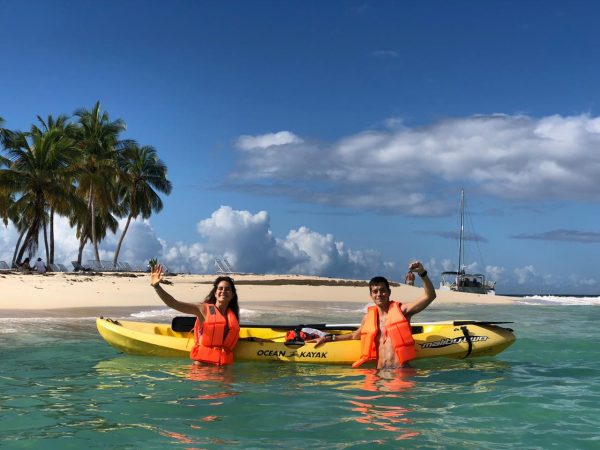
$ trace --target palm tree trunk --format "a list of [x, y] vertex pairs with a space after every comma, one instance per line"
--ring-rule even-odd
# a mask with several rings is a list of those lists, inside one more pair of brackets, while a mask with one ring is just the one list
[[95, 203], [93, 197], [93, 189], [90, 185], [90, 191], [91, 213], [91, 227], [92, 241], [94, 249], [96, 260], [100, 262], [100, 259], [96, 234], [96, 224]]
[[[32, 228], [27, 229], [27, 236], [26, 234], [25, 240], [18, 253], [17, 262], [21, 262], [26, 249], [31, 247], [30, 246], [30, 241], [32, 241]], [[30, 251], [29, 257], [31, 258], [31, 253]]]
[[48, 260], [48, 264], [53, 264], [54, 262], [54, 228], [53, 224], [54, 210], [55, 209], [51, 208], [50, 213], [50, 244], [50, 254]]
[[13, 256], [12, 262], [11, 264], [11, 268], [16, 266], [15, 265], [17, 260], [17, 254], [19, 250], [21, 241], [23, 237], [27, 230], [28, 229], [23, 229], [19, 236], [15, 249]]
[[48, 244], [47, 227], [46, 221], [44, 220], [42, 226], [43, 224], [43, 233], [45, 246], [46, 254], [46, 262], [50, 261], [49, 260], [49, 248]]
[[80, 239], [80, 243], [78, 253], [78, 257], [77, 261], [80, 266], [82, 262], [82, 255], [86, 242], [87, 239], [83, 236], [83, 232], [82, 235]]
[[127, 221], [122, 234], [119, 240], [117, 247], [115, 251], [113, 262], [113, 268], [116, 268], [119, 252], [120, 254], [120, 249], [126, 233], [128, 230], [128, 228], [132, 219], [131, 213], [128, 217]]

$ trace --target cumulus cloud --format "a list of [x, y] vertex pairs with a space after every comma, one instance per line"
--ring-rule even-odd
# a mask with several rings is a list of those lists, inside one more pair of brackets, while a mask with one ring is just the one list
[[521, 268], [515, 268], [513, 272], [516, 277], [517, 283], [521, 285], [527, 283], [536, 277], [536, 271], [533, 265], [529, 265]]
[[[131, 223], [120, 252], [119, 261], [126, 261], [136, 265], [143, 265], [151, 258], [163, 253], [163, 244], [158, 238], [147, 220], [131, 221]], [[67, 218], [56, 216], [54, 221], [55, 251], [55, 262], [63, 263], [71, 270], [71, 261], [75, 261], [78, 257], [79, 243], [75, 229], [70, 227]], [[12, 224], [0, 232], [0, 260], [12, 261], [13, 253], [18, 237], [16, 230]], [[116, 234], [109, 233], [99, 246], [100, 259], [112, 262], [116, 246], [125, 222], [124, 218], [119, 222], [120, 228]], [[83, 262], [95, 259], [92, 245], [88, 243], [84, 249], [82, 257]], [[46, 259], [43, 237], [40, 235], [39, 245], [37, 253], [34, 257], [41, 257]]]
[[206, 241], [202, 248], [216, 257], [226, 255], [237, 271], [248, 272], [272, 272], [275, 268], [279, 268], [281, 273], [285, 273], [306, 256], [291, 251], [280, 242], [271, 232], [269, 214], [265, 211], [261, 211], [255, 214], [245, 211], [234, 210], [228, 206], [222, 206], [210, 216], [210, 218], [200, 221], [197, 226], [198, 232]]
[[[269, 215], [265, 210], [254, 214], [248, 211], [235, 210], [228, 206], [222, 206], [209, 217], [196, 223], [201, 242], [189, 243], [168, 243], [157, 236], [149, 221], [145, 220], [133, 221], [124, 240], [118, 261], [125, 261], [138, 266], [144, 266], [150, 258], [156, 257], [174, 272], [215, 273], [215, 258], [227, 258], [237, 272], [307, 274], [333, 277], [366, 278], [377, 272], [395, 279], [397, 275], [395, 261], [385, 261], [377, 251], [351, 249], [330, 234], [322, 234], [303, 226], [290, 230], [286, 236], [280, 238], [273, 235]], [[70, 262], [76, 260], [79, 243], [66, 219], [57, 218], [55, 224], [56, 262], [65, 262], [70, 268]], [[0, 232], [0, 260], [11, 261], [18, 235], [12, 225]], [[124, 224], [124, 219], [117, 234], [109, 234], [101, 243], [99, 249], [101, 260], [112, 261], [117, 243]], [[92, 246], [87, 244], [84, 252], [83, 262], [94, 259]], [[42, 246], [38, 255], [46, 258]]]
[[445, 271], [455, 271], [456, 269], [456, 263], [452, 261], [449, 259], [443, 259], [441, 263], [441, 270], [439, 270], [440, 272]]
[[298, 229], [290, 231], [285, 240], [281, 241], [282, 245], [291, 250], [296, 254], [305, 256], [295, 266], [291, 268], [290, 273], [318, 274], [324, 276], [354, 278], [362, 278], [369, 277], [373, 272], [390, 274], [395, 268], [395, 263], [383, 261], [380, 254], [373, 250], [353, 250], [346, 247], [342, 241], [336, 241], [332, 234], [322, 235], [303, 226]]
[[[75, 235], [75, 230], [71, 229], [68, 223], [68, 219], [58, 216], [54, 220], [55, 240], [55, 262], [65, 262], [71, 269], [70, 261], [77, 259], [77, 254], [79, 246], [79, 242]], [[12, 260], [15, 248], [18, 238], [18, 233], [15, 227], [11, 224], [7, 227], [2, 226], [0, 230], [0, 260], [3, 260], [10, 264]], [[43, 238], [40, 234], [39, 246], [36, 255], [32, 255], [33, 258], [41, 257], [45, 260], [46, 258]], [[91, 254], [86, 254], [86, 256], [91, 256]]]
[[281, 131], [276, 133], [271, 133], [255, 136], [244, 135], [238, 138], [237, 144], [238, 148], [245, 150], [257, 149], [258, 148], [262, 149], [274, 146], [288, 145], [291, 144], [298, 144], [304, 141], [293, 133], [286, 131]]
[[415, 215], [432, 215], [445, 214], [450, 206], [440, 193], [456, 192], [456, 186], [465, 185], [491, 196], [505, 199], [528, 200], [600, 200], [600, 185], [595, 181], [600, 168], [600, 118], [585, 114], [567, 117], [557, 115], [540, 118], [517, 115], [495, 114], [442, 120], [428, 126], [410, 128], [406, 126], [371, 130], [344, 137], [332, 142], [319, 142], [303, 139], [288, 131], [259, 136], [244, 136], [237, 141], [238, 157], [236, 168], [231, 175], [231, 186], [288, 196], [302, 201], [367, 210]]
[[586, 278], [576, 278], [573, 280], [575, 285], [579, 286], [588, 287], [596, 287], [598, 284], [598, 280], [594, 278], [588, 278], [590, 277]]
[[[164, 244], [156, 235], [155, 231], [148, 220], [138, 219], [131, 222], [120, 251], [118, 260], [130, 262], [139, 265], [143, 265], [150, 259], [156, 257], [162, 253], [164, 249]], [[109, 234], [103, 242], [100, 250], [101, 258], [112, 261], [114, 257], [114, 253], [126, 221], [126, 219], [119, 220], [119, 229], [116, 234]]]
[[502, 267], [496, 266], [492, 266], [488, 265], [485, 270], [486, 276], [493, 281], [497, 281], [501, 280], [502, 276], [505, 271], [506, 270]]
[[196, 269], [203, 272], [214, 271], [213, 263], [215, 258], [226, 257], [238, 272], [312, 274], [325, 276], [366, 277], [374, 270], [390, 272], [395, 266], [393, 262], [385, 262], [377, 251], [369, 250], [359, 250], [347, 249], [343, 242], [337, 240], [330, 234], [322, 234], [302, 226], [289, 232], [284, 238], [275, 237], [271, 230], [270, 218], [267, 212], [263, 211], [253, 214], [248, 211], [235, 210], [228, 206], [222, 206], [209, 217], [197, 223], [197, 231], [204, 239], [203, 243], [187, 247], [181, 244], [171, 258], [173, 262], [183, 257], [191, 262], [185, 255], [189, 251], [193, 252], [196, 258], [199, 254], [204, 262], [200, 267], [196, 265]]
[[10, 263], [12, 259], [18, 237], [15, 227], [11, 224], [7, 227], [0, 223], [0, 260]]

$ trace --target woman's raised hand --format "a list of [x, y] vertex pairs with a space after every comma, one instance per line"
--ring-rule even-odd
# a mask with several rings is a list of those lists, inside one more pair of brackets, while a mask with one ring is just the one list
[[158, 287], [161, 280], [162, 280], [163, 271], [163, 267], [161, 264], [157, 264], [153, 266], [151, 266], [150, 279], [150, 283], [152, 287]]

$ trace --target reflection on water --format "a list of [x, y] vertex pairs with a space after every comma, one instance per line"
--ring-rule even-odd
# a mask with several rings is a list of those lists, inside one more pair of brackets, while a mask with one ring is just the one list
[[[231, 387], [234, 380], [233, 366], [217, 367], [215, 366], [191, 364], [188, 373], [189, 379], [195, 382], [212, 383], [216, 391], [200, 394], [194, 398], [200, 400], [217, 400], [235, 396], [239, 394]], [[213, 401], [208, 404], [214, 406], [223, 404], [223, 401]], [[206, 417], [215, 418], [216, 421], [217, 416], [206, 416], [203, 420], [207, 422]]]
[[[437, 405], [438, 396], [468, 396], [477, 401], [496, 395], [512, 372], [510, 364], [498, 360], [432, 361], [419, 367], [392, 370], [354, 369], [344, 366], [243, 362], [224, 367], [197, 365], [178, 359], [149, 358], [130, 356], [120, 356], [97, 364], [95, 368], [100, 376], [99, 389], [111, 389], [114, 393], [135, 390], [138, 398], [143, 397], [152, 402], [152, 409], [160, 410], [162, 418], [169, 414], [183, 419], [176, 425], [172, 421], [153, 423], [157, 417], [147, 417], [146, 426], [170, 441], [189, 446], [208, 445], [240, 445], [248, 440], [256, 444], [257, 434], [274, 437], [281, 429], [288, 433], [298, 433], [307, 428], [320, 436], [319, 445], [326, 445], [322, 438], [327, 428], [337, 429], [332, 438], [342, 433], [347, 441], [358, 445], [418, 439], [443, 417], [454, 414], [452, 403]], [[156, 383], [156, 388], [148, 389], [151, 382]]]
[[417, 372], [416, 368], [404, 368], [400, 369], [385, 369], [381, 370], [369, 369], [359, 370], [364, 376], [364, 380], [362, 385], [362, 389], [372, 392], [388, 392], [392, 396], [397, 396], [394, 393], [405, 391], [415, 387], [415, 382], [413, 379]]
[[[114, 394], [133, 389], [139, 391], [137, 395], [156, 403], [150, 410], [161, 405], [162, 417], [169, 409], [173, 416], [182, 418], [177, 425], [171, 421], [156, 423], [148, 416], [145, 426], [172, 442], [187, 446], [242, 445], [273, 446], [275, 436], [279, 433], [302, 433], [306, 430], [312, 430], [307, 436], [327, 436], [327, 429], [332, 428], [330, 438], [316, 440], [313, 445], [324, 445], [329, 439], [335, 443], [343, 433], [348, 442], [363, 443], [380, 443], [417, 437], [421, 433], [415, 426], [413, 392], [423, 374], [412, 368], [395, 370], [353, 369], [343, 366], [244, 362], [224, 367], [192, 364], [186, 361], [122, 356], [98, 363], [95, 368], [103, 381], [97, 387], [104, 390], [110, 387]], [[145, 385], [137, 385], [142, 380], [158, 382], [153, 394], [148, 393]], [[261, 445], [259, 435], [269, 437]]]
[[406, 429], [414, 423], [410, 417], [411, 409], [407, 408], [402, 400], [416, 385], [414, 378], [417, 372], [414, 368], [404, 368], [402, 369], [384, 370], [368, 369], [358, 370], [363, 379], [357, 382], [365, 393], [349, 400], [351, 411], [360, 414], [354, 420], [361, 424], [365, 424], [370, 431], [381, 431], [393, 433], [395, 440], [408, 439], [420, 435], [418, 431]]

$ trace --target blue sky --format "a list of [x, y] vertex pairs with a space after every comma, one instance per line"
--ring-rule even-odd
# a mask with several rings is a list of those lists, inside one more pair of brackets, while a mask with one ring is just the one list
[[[466, 190], [470, 229], [478, 239], [468, 243], [467, 265], [497, 281], [498, 293], [545, 293], [596, 294], [600, 291], [599, 254], [600, 94], [600, 31], [597, 26], [600, 6], [592, 2], [445, 2], [262, 1], [250, 2], [152, 1], [0, 1], [0, 113], [8, 129], [27, 129], [37, 116], [70, 114], [99, 100], [112, 119], [123, 118], [128, 128], [124, 136], [155, 147], [167, 165], [174, 188], [161, 213], [134, 225], [124, 244], [122, 260], [142, 262], [155, 255], [177, 270], [213, 273], [215, 257], [227, 257], [240, 272], [303, 273], [364, 279], [379, 274], [402, 281], [409, 261], [420, 258], [434, 275], [457, 264], [458, 205], [461, 187]], [[57, 235], [59, 261], [72, 261], [78, 248], [71, 229], [59, 220]], [[16, 240], [14, 228], [0, 228], [0, 259], [10, 260]], [[110, 260], [117, 237], [109, 237], [102, 245], [102, 257]]]

